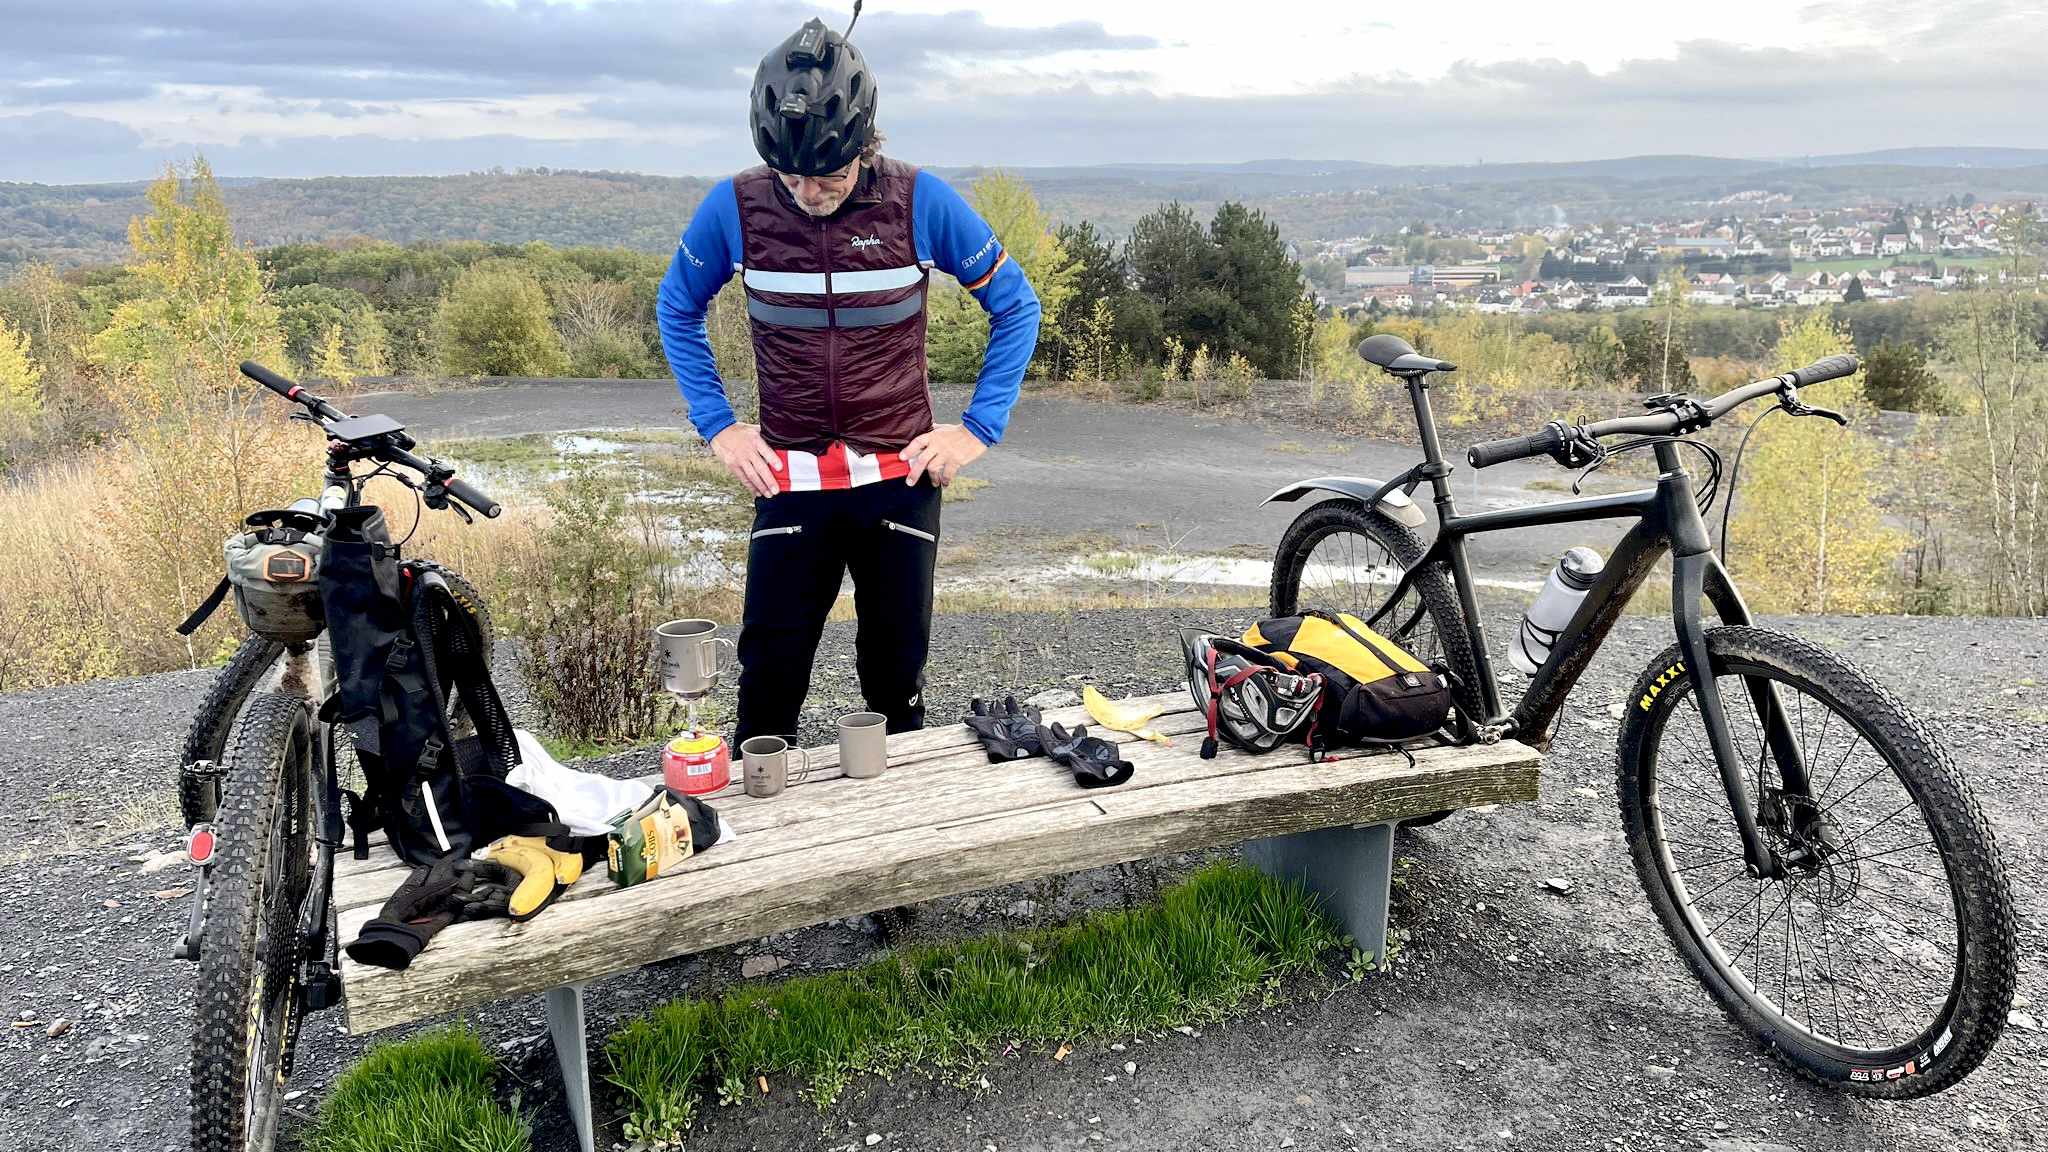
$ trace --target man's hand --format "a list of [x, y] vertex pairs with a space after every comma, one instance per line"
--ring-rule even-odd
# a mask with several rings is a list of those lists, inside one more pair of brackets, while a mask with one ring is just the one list
[[773, 474], [783, 469], [780, 460], [761, 437], [758, 424], [735, 423], [717, 434], [712, 440], [710, 446], [720, 462], [758, 496], [773, 497], [780, 490]]
[[987, 449], [980, 439], [961, 424], [939, 425], [914, 439], [900, 454], [911, 467], [905, 482], [913, 487], [927, 471], [940, 487], [948, 486], [961, 469], [983, 455]]

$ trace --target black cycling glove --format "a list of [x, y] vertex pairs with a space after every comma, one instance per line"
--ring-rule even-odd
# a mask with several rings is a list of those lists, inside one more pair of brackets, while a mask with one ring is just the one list
[[458, 920], [484, 919], [507, 915], [510, 895], [521, 879], [500, 864], [454, 857], [414, 869], [373, 920], [364, 925], [357, 939], [346, 947], [350, 958], [358, 963], [403, 970], [441, 929]]
[[1056, 724], [1038, 729], [1038, 735], [1047, 756], [1068, 768], [1082, 788], [1098, 788], [1118, 785], [1131, 778], [1135, 765], [1120, 757], [1117, 745], [1107, 740], [1089, 735], [1085, 725], [1077, 725], [1071, 732]]
[[1013, 695], [998, 704], [976, 696], [970, 703], [971, 715], [962, 719], [978, 735], [992, 764], [1044, 754], [1040, 733], [1041, 712], [1037, 708], [1019, 704]]

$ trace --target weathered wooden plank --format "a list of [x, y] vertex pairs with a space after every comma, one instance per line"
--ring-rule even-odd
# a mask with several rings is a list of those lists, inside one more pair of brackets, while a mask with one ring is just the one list
[[[1014, 775], [1030, 781], [1062, 781], [1067, 773], [1046, 759], [992, 766], [978, 743], [966, 748], [928, 754], [931, 758], [900, 766], [892, 762], [889, 771], [875, 780], [846, 781], [843, 776], [807, 782], [815, 786], [801, 791], [794, 787], [780, 796], [761, 798], [738, 795], [714, 801], [718, 810], [750, 846], [759, 835], [789, 824], [821, 819], [844, 821], [850, 812], [899, 813], [901, 822], [884, 822], [876, 831], [928, 820], [932, 811], [957, 812], [961, 805], [976, 805], [978, 810], [997, 810], [1005, 801], [993, 787]], [[333, 901], [341, 911], [381, 903], [394, 891], [410, 869], [401, 861], [380, 849], [368, 861], [338, 861]], [[1163, 718], [1160, 730], [1169, 737], [1203, 731], [1204, 723], [1191, 712]], [[1119, 737], [1136, 764], [1149, 765], [1144, 752], [1156, 747], [1119, 733], [1108, 733]], [[725, 863], [726, 848], [705, 857], [712, 864]], [[788, 845], [785, 850], [808, 846], [808, 841]], [[821, 804], [806, 800], [826, 793]]]
[[490, 922], [452, 926], [403, 973], [346, 965], [349, 1028], [362, 1033], [457, 1009], [635, 968], [655, 961], [842, 917], [1006, 883], [1165, 853], [1337, 825], [1398, 819], [1444, 809], [1535, 798], [1539, 753], [1516, 743], [1502, 744], [1430, 751], [1411, 765], [1398, 756], [1359, 757], [1326, 764], [1269, 757], [1270, 767], [1149, 788], [1051, 794], [1055, 802], [1022, 811], [974, 816], [832, 843], [749, 867], [723, 867], [556, 907], [525, 925]]
[[[980, 747], [976, 736], [966, 725], [955, 723], [886, 737], [891, 776], [896, 768], [945, 756], [961, 750]], [[1203, 725], [1193, 711], [1193, 701], [1185, 690], [1131, 698], [1138, 702], [1158, 703], [1167, 710], [1153, 726], [1168, 736], [1199, 730]], [[844, 777], [838, 763], [838, 747], [835, 742], [807, 749], [813, 758], [814, 770], [803, 783], [816, 783]], [[359, 862], [351, 856], [337, 862], [338, 873], [400, 866], [389, 852], [373, 852], [370, 858]], [[1082, 706], [1070, 706], [1044, 711], [1044, 722], [1069, 725], [1091, 722]], [[738, 773], [727, 787], [704, 798], [708, 801], [726, 802], [755, 799], [745, 796]], [[368, 842], [377, 849], [386, 843], [382, 831], [372, 833]], [[662, 780], [657, 773], [634, 778], [652, 785]]]
[[[1048, 759], [1034, 758], [997, 765], [989, 763], [978, 747], [953, 754], [960, 770], [930, 771], [921, 780], [887, 774], [878, 780], [840, 780], [770, 798], [749, 798], [750, 806], [720, 804], [720, 810], [738, 835], [737, 841], [708, 851], [683, 864], [686, 872], [751, 863], [841, 840], [930, 825], [936, 818], [956, 820], [1006, 812], [1066, 799], [1079, 791], [1068, 770]], [[1197, 742], [1169, 748], [1135, 741], [1122, 746], [1137, 770], [1121, 790], [1156, 787], [1204, 777], [1263, 770], [1274, 760], [1229, 751], [1212, 761], [1200, 760]], [[392, 867], [337, 875], [333, 898], [351, 940], [357, 924], [394, 892], [409, 870], [394, 860]], [[558, 899], [573, 900], [602, 895], [611, 890], [601, 877], [585, 877]], [[893, 787], [873, 786], [895, 779]], [[346, 914], [365, 909], [358, 919]]]

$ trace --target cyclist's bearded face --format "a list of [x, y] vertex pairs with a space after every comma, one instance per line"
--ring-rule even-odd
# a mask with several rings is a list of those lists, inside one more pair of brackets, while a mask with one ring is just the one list
[[777, 172], [783, 185], [804, 212], [815, 217], [826, 217], [836, 212], [857, 183], [861, 162], [858, 158], [837, 173], [814, 177]]

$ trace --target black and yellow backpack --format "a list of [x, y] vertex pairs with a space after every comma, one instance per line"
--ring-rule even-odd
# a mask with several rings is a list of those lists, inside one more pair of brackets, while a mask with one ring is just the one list
[[1325, 685], [1315, 721], [1306, 735], [1311, 751], [1348, 744], [1396, 743], [1429, 735], [1446, 725], [1454, 698], [1449, 677], [1440, 669], [1429, 667], [1349, 614], [1309, 611], [1298, 615], [1260, 621], [1244, 633], [1243, 642], [1266, 653], [1290, 669], [1322, 676]]

